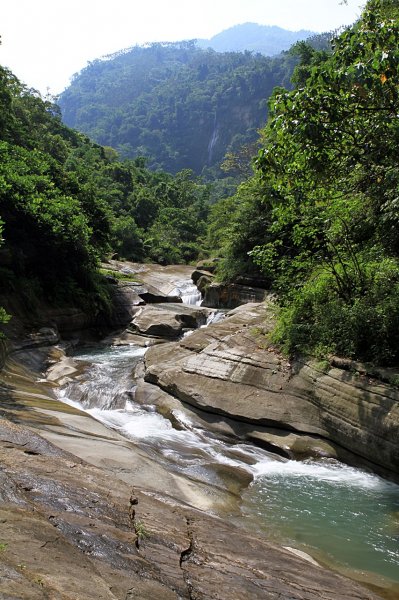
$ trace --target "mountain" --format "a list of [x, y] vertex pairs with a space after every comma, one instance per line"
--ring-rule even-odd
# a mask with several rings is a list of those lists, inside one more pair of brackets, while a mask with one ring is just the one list
[[204, 48], [211, 48], [219, 52], [228, 52], [232, 51], [239, 52], [249, 51], [263, 54], [267, 56], [274, 56], [288, 49], [295, 43], [306, 39], [316, 34], [314, 32], [305, 30], [295, 31], [286, 30], [277, 26], [260, 25], [255, 23], [247, 23], [237, 25], [223, 31], [214, 36], [210, 39], [202, 39], [197, 42], [199, 47]]
[[267, 120], [267, 101], [276, 85], [288, 86], [297, 58], [289, 54], [267, 57], [260, 54], [228, 52], [219, 53], [214, 50], [199, 48], [194, 41], [174, 43], [156, 43], [144, 46], [137, 46], [93, 62], [75, 76], [70, 85], [59, 98], [64, 123], [87, 134], [98, 143], [115, 148], [123, 157], [146, 156], [152, 169], [163, 169], [173, 173], [188, 168], [211, 179], [221, 176], [217, 168], [228, 150], [234, 152], [244, 145], [257, 140], [257, 131]]

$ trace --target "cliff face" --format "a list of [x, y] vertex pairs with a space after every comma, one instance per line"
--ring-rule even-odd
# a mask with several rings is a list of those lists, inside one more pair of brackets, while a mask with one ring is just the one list
[[[375, 465], [376, 470], [399, 474], [399, 394], [396, 388], [356, 372], [329, 366], [324, 368], [315, 362], [297, 361], [291, 364], [266, 342], [268, 330], [273, 326], [270, 314], [263, 304], [250, 304], [231, 312], [224, 321], [205, 330], [199, 330], [180, 342], [151, 348], [146, 355], [146, 381], [157, 386], [183, 402], [202, 410], [251, 425], [253, 430], [263, 430], [263, 438], [290, 454], [290, 444], [276, 438], [276, 431], [270, 438], [266, 429], [287, 430], [299, 435], [316, 436], [336, 446], [335, 454], [343, 456], [343, 449]], [[251, 427], [244, 434], [251, 439]]]

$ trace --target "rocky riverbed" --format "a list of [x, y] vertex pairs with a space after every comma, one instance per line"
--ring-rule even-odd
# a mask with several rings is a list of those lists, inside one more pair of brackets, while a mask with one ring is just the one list
[[[90, 416], [56, 400], [53, 387], [78, 376], [83, 367], [66, 356], [51, 332], [40, 330], [28, 343], [19, 339], [0, 376], [1, 517], [0, 568], [4, 598], [94, 599], [103, 598], [134, 599], [178, 598], [199, 599], [347, 599], [398, 598], [398, 590], [375, 587], [375, 592], [270, 542], [262, 535], [252, 534], [225, 517], [237, 509], [236, 491], [210, 486], [167, 470], [139, 446], [93, 420]], [[177, 426], [175, 409], [183, 407], [196, 422], [225, 437], [253, 441], [284, 456], [354, 456], [393, 476], [398, 466], [397, 445], [398, 407], [394, 388], [344, 369], [323, 369], [309, 362], [292, 365], [267, 344], [267, 333], [273, 322], [267, 303], [250, 304], [235, 310], [224, 320], [205, 329], [201, 327], [179, 341], [165, 342], [164, 330], [149, 329], [143, 306], [132, 304], [131, 325], [107, 339], [119, 344], [140, 340], [148, 349], [144, 368], [137, 372], [136, 402], [155, 406]], [[202, 324], [207, 312], [170, 306], [157, 308], [167, 324], [175, 313], [179, 333], [165, 336], [171, 340], [188, 327]], [[158, 285], [159, 294], [171, 293], [185, 268], [174, 275], [172, 269], [157, 268], [141, 281], [145, 285]], [[47, 379], [42, 374], [51, 361], [54, 365]], [[145, 307], [153, 321], [155, 306]]]

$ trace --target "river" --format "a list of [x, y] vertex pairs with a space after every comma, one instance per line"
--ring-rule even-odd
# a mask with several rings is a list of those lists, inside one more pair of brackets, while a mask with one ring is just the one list
[[[267, 537], [281, 544], [304, 550], [319, 560], [345, 572], [352, 573], [356, 571], [358, 577], [381, 577], [399, 584], [399, 487], [375, 475], [350, 467], [331, 459], [304, 462], [284, 460], [250, 444], [224, 441], [194, 425], [184, 412], [178, 415], [181, 428], [176, 428], [152, 407], [144, 407], [134, 402], [135, 381], [132, 374], [136, 365], [143, 359], [146, 349], [131, 345], [81, 350], [74, 358], [89, 363], [85, 374], [59, 391], [60, 399], [86, 411], [98, 420], [138, 443], [170, 470], [200, 481], [216, 481], [218, 464], [247, 471], [253, 479], [251, 485], [242, 492], [241, 517], [249, 528], [264, 531]], [[192, 289], [188, 294], [193, 304], [195, 293]]]

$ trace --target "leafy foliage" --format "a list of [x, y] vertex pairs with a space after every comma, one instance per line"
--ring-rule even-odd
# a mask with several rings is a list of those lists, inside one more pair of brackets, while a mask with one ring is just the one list
[[175, 173], [188, 168], [211, 179], [221, 177], [218, 167], [226, 152], [236, 152], [242, 145], [256, 140], [258, 128], [265, 124], [267, 113], [267, 100], [275, 85], [288, 85], [297, 58], [287, 53], [273, 59], [259, 54], [229, 52], [223, 53], [198, 48], [193, 41], [176, 43], [158, 43], [143, 47], [138, 46], [94, 62], [77, 74], [68, 89], [59, 98], [64, 120], [68, 125], [88, 134], [99, 143], [114, 147], [125, 157], [147, 156], [151, 169], [159, 168]]
[[[296, 48], [302, 60], [293, 77], [296, 87], [292, 92], [278, 87], [271, 100], [269, 121], [261, 136], [261, 148], [256, 161], [256, 174], [247, 186], [241, 186], [236, 196], [237, 209], [233, 221], [226, 230], [227, 244], [223, 268], [228, 272], [233, 262], [230, 257], [248, 255], [263, 276], [268, 278], [283, 307], [276, 337], [290, 352], [335, 352], [359, 359], [394, 364], [399, 358], [397, 333], [398, 317], [397, 284], [399, 275], [398, 210], [399, 171], [397, 163], [397, 150], [399, 139], [399, 19], [389, 0], [370, 0], [359, 22], [344, 31], [334, 40], [332, 53], [317, 51], [302, 44]], [[242, 205], [249, 201], [251, 222], [243, 221]], [[251, 237], [257, 219], [263, 219], [264, 228]], [[248, 199], [248, 185], [254, 190], [253, 199]]]
[[[110, 303], [106, 279], [98, 273], [98, 261], [115, 251], [121, 258], [183, 262], [198, 257], [200, 240], [204, 234], [208, 207], [209, 188], [194, 178], [189, 170], [173, 176], [166, 173], [149, 171], [143, 158], [121, 161], [115, 150], [95, 144], [85, 136], [62, 124], [58, 108], [48, 100], [43, 100], [36, 92], [29, 90], [8, 70], [0, 67], [0, 246], [0, 278], [2, 295], [15, 291], [32, 306], [42, 295], [50, 302], [80, 304], [94, 316], [108, 310]], [[0, 322], [6, 322], [7, 314], [0, 309]]]

